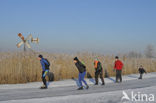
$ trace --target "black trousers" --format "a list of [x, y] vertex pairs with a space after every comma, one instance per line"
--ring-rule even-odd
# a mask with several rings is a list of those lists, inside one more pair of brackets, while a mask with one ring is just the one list
[[103, 85], [104, 84], [105, 84], [103, 76], [103, 71], [96, 71], [95, 74], [95, 81], [96, 83], [94, 84], [98, 84], [98, 77], [100, 74], [100, 77]]
[[121, 83], [122, 81], [122, 70], [116, 70], [116, 81], [117, 83], [119, 78]]
[[141, 72], [140, 75], [139, 79], [142, 79], [143, 75]]
[[42, 71], [42, 81], [45, 86], [47, 86], [46, 80], [46, 76], [44, 76], [45, 71]]

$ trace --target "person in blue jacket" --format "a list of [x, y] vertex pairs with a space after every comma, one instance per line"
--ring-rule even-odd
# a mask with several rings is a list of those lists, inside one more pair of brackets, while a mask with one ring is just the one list
[[87, 83], [84, 79], [86, 74], [86, 67], [83, 63], [82, 64], [76, 56], [74, 59], [75, 66], [77, 67], [77, 68], [79, 72], [79, 80], [78, 78], [80, 86], [78, 89], [79, 90], [83, 90], [83, 87], [82, 82], [86, 85], [86, 89], [90, 88], [89, 87]]
[[42, 68], [42, 75], [43, 87], [42, 85], [41, 89], [47, 89], [48, 88], [47, 85], [46, 80], [46, 76], [49, 71], [49, 65], [50, 65], [46, 59], [44, 59], [42, 55], [39, 55], [38, 58], [40, 61]]

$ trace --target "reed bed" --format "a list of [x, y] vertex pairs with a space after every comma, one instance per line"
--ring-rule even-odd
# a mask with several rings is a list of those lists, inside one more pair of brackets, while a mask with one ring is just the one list
[[[94, 58], [96, 57], [100, 60], [105, 71], [106, 69], [110, 76], [114, 76], [116, 74], [113, 72], [114, 60], [114, 55], [104, 55], [92, 53], [80, 53], [72, 54], [54, 53], [35, 53], [37, 54], [29, 53], [24, 53], [18, 52], [14, 53], [10, 52], [5, 53], [1, 52], [0, 55], [0, 84], [10, 84], [23, 83], [41, 81], [41, 71], [42, 71], [40, 63], [37, 58], [39, 54], [43, 54], [43, 56], [49, 60], [51, 64], [50, 69], [50, 71], [54, 73], [55, 77], [55, 80], [71, 79], [72, 77], [77, 78], [78, 74], [78, 72], [73, 62], [73, 58], [76, 56], [82, 61], [84, 62], [87, 67], [87, 72], [89, 72], [94, 78], [94, 64], [93, 66]], [[141, 58], [129, 58], [125, 56], [120, 55], [120, 59], [122, 60], [124, 64], [123, 73], [125, 75], [127, 74], [138, 73], [138, 66], [143, 65], [147, 72], [156, 72], [156, 59], [148, 59], [143, 57]]]

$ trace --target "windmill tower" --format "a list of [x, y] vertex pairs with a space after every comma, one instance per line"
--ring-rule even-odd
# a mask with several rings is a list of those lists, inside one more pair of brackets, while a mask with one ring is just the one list
[[21, 39], [21, 40], [23, 40], [16, 45], [19, 49], [22, 45], [24, 45], [24, 49], [23, 47], [24, 51], [26, 51], [26, 47], [29, 49], [31, 49], [30, 40], [32, 44], [33, 43], [37, 43], [38, 45], [39, 41], [39, 38], [34, 39], [31, 34], [27, 36], [29, 37], [25, 38], [24, 37], [20, 32], [18, 35]]

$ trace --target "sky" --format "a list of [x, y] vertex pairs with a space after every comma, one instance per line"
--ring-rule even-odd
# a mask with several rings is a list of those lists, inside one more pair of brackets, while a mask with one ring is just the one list
[[63, 51], [71, 51], [75, 52], [80, 51], [99, 52], [112, 53], [119, 53], [133, 51], [137, 51], [141, 52], [150, 44], [156, 46], [156, 0], [0, 0], [0, 51], [9, 50], [22, 50], [16, 47], [16, 44], [21, 41], [17, 34], [22, 33], [26, 37], [31, 33], [34, 38], [39, 37], [41, 43], [37, 44], [31, 44], [33, 49], [37, 51], [54, 51], [58, 52]]

